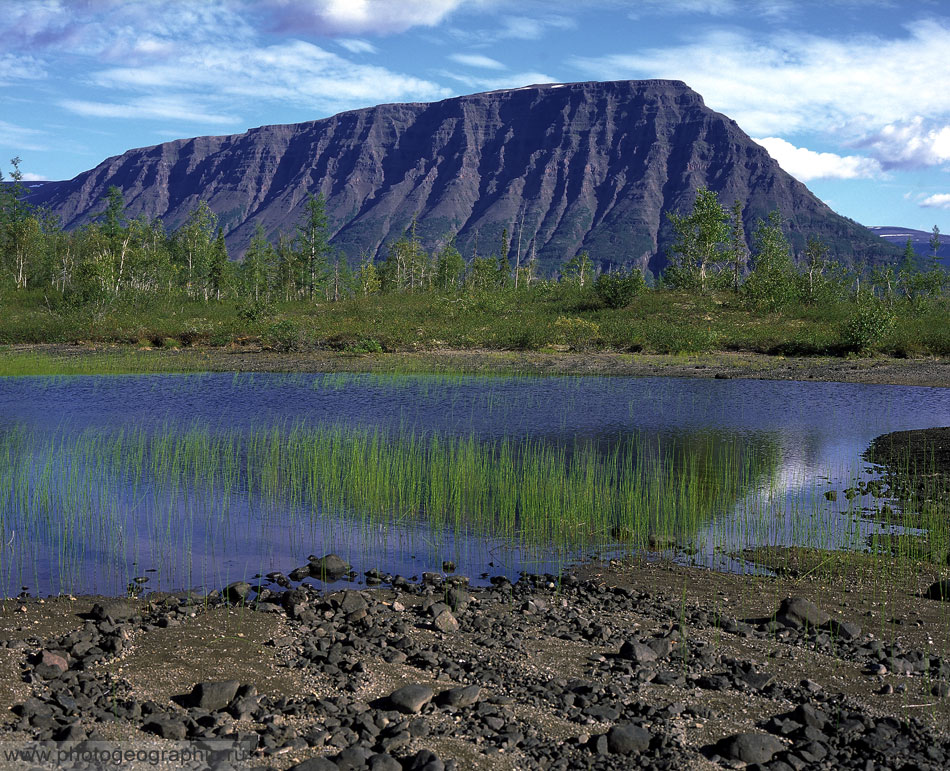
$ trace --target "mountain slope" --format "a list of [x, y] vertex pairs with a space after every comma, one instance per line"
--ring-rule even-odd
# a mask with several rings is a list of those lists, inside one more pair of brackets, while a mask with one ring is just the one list
[[353, 260], [361, 254], [378, 255], [417, 219], [417, 235], [432, 249], [453, 232], [465, 257], [497, 251], [503, 227], [523, 255], [533, 249], [547, 270], [585, 248], [601, 264], [626, 263], [658, 271], [665, 263], [670, 231], [664, 212], [688, 210], [700, 185], [717, 191], [724, 206], [742, 200], [747, 233], [758, 218], [777, 207], [787, 219], [793, 240], [799, 248], [808, 234], [820, 235], [844, 260], [854, 256], [873, 261], [895, 253], [894, 248], [850, 220], [840, 217], [788, 174], [731, 120], [707, 108], [699, 95], [679, 81], [649, 80], [542, 85], [463, 96], [438, 102], [380, 105], [306, 123], [260, 127], [239, 135], [184, 139], [126, 152], [67, 182], [37, 188], [32, 198], [57, 212], [67, 227], [79, 226], [103, 208], [102, 198], [112, 184], [123, 190], [130, 214], [161, 218], [176, 227], [203, 198], [219, 216], [233, 254], [241, 254], [258, 222], [270, 233], [293, 231], [308, 193], [325, 193], [335, 244]]

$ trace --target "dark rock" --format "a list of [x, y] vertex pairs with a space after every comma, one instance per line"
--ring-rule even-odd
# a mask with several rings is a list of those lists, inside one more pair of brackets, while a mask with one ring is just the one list
[[861, 636], [862, 628], [855, 623], [834, 620], [830, 620], [825, 626], [836, 638], [847, 641], [853, 640]]
[[481, 691], [480, 687], [476, 685], [470, 685], [451, 689], [441, 692], [438, 697], [438, 703], [455, 708], [462, 708], [470, 706], [476, 703], [479, 699]]
[[368, 767], [370, 771], [402, 771], [402, 764], [389, 754], [383, 753], [378, 753], [370, 757], [368, 761]]
[[108, 600], [101, 603], [95, 603], [92, 608], [91, 614], [94, 619], [102, 621], [109, 620], [116, 622], [130, 620], [138, 615], [138, 608], [130, 602], [125, 600], [118, 599], [114, 600]]
[[401, 687], [389, 695], [389, 701], [395, 709], [408, 714], [417, 714], [432, 700], [434, 693], [431, 688], [418, 684], [412, 684]]
[[803, 725], [810, 726], [821, 730], [828, 724], [828, 717], [825, 712], [808, 703], [804, 703], [797, 706], [790, 716], [791, 719]]
[[190, 696], [190, 701], [193, 706], [212, 712], [225, 709], [235, 697], [241, 685], [238, 680], [203, 682], [195, 685]]
[[453, 633], [458, 631], [460, 626], [458, 621], [451, 611], [446, 608], [433, 621], [433, 627], [437, 630], [444, 633]]
[[57, 678], [63, 675], [68, 669], [68, 663], [64, 657], [56, 653], [44, 649], [40, 655], [39, 659], [34, 669], [37, 675], [47, 680]]
[[340, 606], [340, 610], [347, 614], [355, 613], [356, 612], [366, 610], [368, 604], [364, 597], [357, 591], [344, 591]]
[[733, 760], [740, 760], [746, 763], [766, 763], [771, 760], [774, 755], [785, 749], [785, 745], [777, 738], [768, 734], [754, 732], [752, 733], [743, 733], [724, 738], [717, 746], [719, 754]]
[[373, 752], [365, 747], [357, 745], [354, 745], [343, 750], [333, 758], [336, 768], [340, 771], [362, 771], [367, 767], [369, 759], [373, 756]]
[[643, 752], [650, 747], [651, 735], [648, 731], [640, 726], [632, 724], [619, 724], [612, 727], [607, 734], [607, 743], [609, 752], [624, 755]]
[[318, 756], [303, 761], [291, 767], [287, 771], [339, 771], [339, 766], [328, 758], [322, 756]]
[[149, 719], [142, 727], [144, 731], [155, 734], [163, 738], [177, 741], [181, 741], [185, 739], [187, 735], [187, 729], [184, 721], [167, 715], [156, 715]]
[[308, 564], [307, 566], [303, 566], [292, 569], [289, 573], [289, 577], [292, 581], [299, 582], [311, 576], [310, 566]]
[[446, 593], [445, 600], [449, 608], [454, 612], [458, 612], [464, 609], [470, 603], [470, 596], [466, 590], [459, 586], [451, 587]]
[[87, 736], [85, 729], [78, 723], [71, 723], [53, 734], [54, 741], [63, 742], [77, 742], [85, 740]]
[[434, 753], [429, 750], [422, 749], [406, 761], [403, 767], [405, 771], [444, 771], [445, 765], [441, 759]]
[[807, 599], [799, 597], [794, 597], [783, 600], [776, 615], [777, 620], [786, 625], [798, 629], [806, 627], [811, 628], [818, 628], [830, 621], [830, 616]]
[[239, 604], [245, 602], [252, 588], [250, 583], [243, 581], [236, 581], [227, 586], [224, 591], [224, 595], [228, 602]]
[[943, 579], [935, 582], [925, 591], [925, 596], [930, 599], [946, 601], [950, 601], [950, 579]]
[[335, 580], [340, 578], [347, 574], [351, 567], [337, 555], [333, 554], [328, 554], [320, 558], [311, 560], [309, 564], [309, 571], [311, 576], [323, 580]]
[[634, 661], [639, 664], [643, 664], [653, 662], [657, 660], [657, 653], [650, 647], [638, 641], [628, 641], [623, 643], [619, 652], [620, 657], [629, 660]]

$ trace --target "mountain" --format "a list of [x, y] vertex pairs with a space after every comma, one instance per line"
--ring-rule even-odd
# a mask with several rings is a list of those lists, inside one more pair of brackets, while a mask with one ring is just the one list
[[[932, 256], [933, 252], [930, 242], [932, 235], [932, 231], [924, 231], [907, 228], [890, 226], [871, 226], [870, 230], [881, 238], [903, 249], [908, 239], [912, 241], [912, 246], [918, 257], [926, 264]], [[938, 260], [946, 267], [950, 269], [950, 235], [939, 234], [940, 245], [937, 251]]]
[[184, 139], [128, 151], [69, 181], [36, 187], [31, 199], [54, 210], [68, 229], [83, 224], [104, 208], [103, 197], [113, 184], [122, 190], [131, 216], [159, 217], [175, 228], [203, 198], [218, 215], [232, 254], [242, 254], [258, 222], [271, 234], [294, 231], [308, 193], [324, 192], [335, 245], [351, 258], [385, 253], [388, 243], [404, 234], [416, 218], [416, 232], [427, 248], [435, 248], [453, 233], [464, 257], [498, 251], [503, 227], [511, 234], [513, 256], [535, 250], [543, 270], [550, 270], [585, 248], [602, 265], [627, 263], [658, 272], [664, 266], [671, 233], [665, 212], [689, 210], [700, 185], [716, 191], [724, 205], [743, 201], [746, 232], [751, 233], [757, 219], [777, 207], [787, 220], [792, 242], [800, 249], [807, 235], [819, 235], [841, 259], [885, 260], [897, 251], [860, 225], [838, 215], [786, 172], [730, 119], [707, 108], [699, 95], [680, 81], [646, 80], [536, 85], [464, 96], [433, 103], [384, 104], [306, 123], [260, 127], [239, 135]]

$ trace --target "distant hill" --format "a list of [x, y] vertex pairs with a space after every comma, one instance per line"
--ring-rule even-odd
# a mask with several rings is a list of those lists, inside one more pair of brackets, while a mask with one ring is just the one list
[[[916, 253], [924, 261], [929, 260], [932, 254], [930, 243], [932, 232], [891, 226], [871, 226], [869, 230], [903, 250], [909, 237]], [[940, 233], [939, 237], [941, 244], [937, 251], [938, 258], [945, 267], [950, 268], [950, 235]]]
[[801, 248], [807, 235], [821, 236], [839, 259], [877, 262], [893, 258], [899, 251], [858, 224], [837, 214], [786, 172], [732, 120], [706, 107], [701, 96], [679, 81], [647, 80], [536, 85], [464, 96], [433, 103], [387, 104], [300, 124], [264, 126], [239, 135], [184, 139], [128, 151], [69, 181], [33, 186], [33, 201], [51, 207], [69, 229], [91, 221], [110, 185], [122, 189], [130, 214], [161, 218], [175, 228], [203, 198], [218, 215], [233, 255], [242, 253], [258, 223], [270, 234], [293, 231], [308, 193], [325, 193], [335, 245], [350, 258], [381, 254], [417, 220], [416, 233], [428, 248], [435, 248], [453, 233], [465, 258], [498, 250], [503, 227], [511, 234], [512, 260], [519, 245], [523, 256], [534, 250], [546, 272], [584, 249], [602, 266], [625, 264], [660, 271], [672, 236], [665, 212], [689, 210], [700, 185], [718, 192], [724, 206], [740, 199], [747, 233], [751, 233], [758, 218], [777, 208], [786, 219], [794, 246]]

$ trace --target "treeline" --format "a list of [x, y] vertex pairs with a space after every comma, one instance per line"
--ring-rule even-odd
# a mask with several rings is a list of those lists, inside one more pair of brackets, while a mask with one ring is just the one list
[[[536, 259], [516, 248], [513, 258], [507, 229], [489, 255], [464, 258], [450, 238], [435, 254], [425, 251], [413, 228], [389, 245], [385, 258], [377, 262], [367, 255], [353, 268], [331, 245], [324, 196], [309, 196], [295, 231], [270, 239], [259, 225], [240, 263], [229, 259], [221, 226], [208, 205], [202, 201], [181, 226], [170, 232], [159, 219], [129, 218], [120, 189], [111, 187], [94, 222], [67, 233], [51, 213], [30, 206], [18, 158], [12, 160], [11, 182], [0, 186], [0, 289], [41, 290], [49, 307], [106, 309], [124, 301], [151, 296], [182, 297], [200, 303], [236, 301], [246, 319], [260, 318], [277, 301], [331, 302], [376, 293], [490, 291], [559, 285], [583, 289], [611, 309], [625, 306], [648, 286], [641, 272], [635, 269], [600, 273], [586, 252], [567, 260], [554, 276], [539, 277]], [[817, 238], [809, 238], [804, 253], [795, 260], [778, 212], [758, 222], [750, 240], [745, 237], [740, 201], [727, 210], [712, 191], [700, 189], [690, 214], [667, 214], [675, 236], [666, 268], [655, 287], [701, 293], [727, 291], [748, 308], [770, 313], [794, 303], [812, 305], [854, 300], [865, 312], [865, 325], [885, 329], [902, 307], [912, 312], [945, 297], [948, 276], [937, 260], [939, 229], [934, 228], [932, 257], [922, 265], [908, 240], [902, 263], [895, 266], [847, 268], [830, 257], [828, 248]]]

